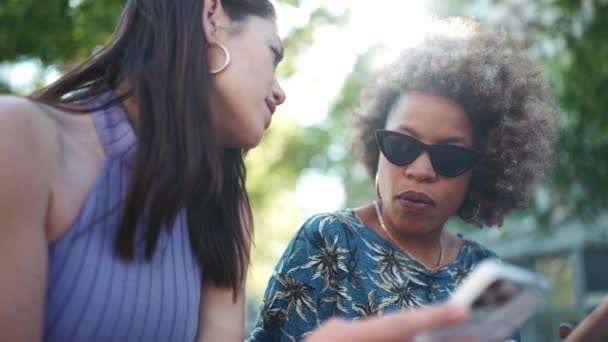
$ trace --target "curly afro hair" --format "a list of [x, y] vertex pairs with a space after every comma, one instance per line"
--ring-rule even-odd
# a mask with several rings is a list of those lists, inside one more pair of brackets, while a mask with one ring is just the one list
[[353, 112], [354, 118], [353, 147], [360, 154], [370, 177], [374, 178], [378, 168], [379, 152], [374, 135], [375, 129], [384, 128], [390, 110], [402, 94], [409, 92], [426, 92], [446, 97], [462, 106], [472, 123], [477, 148], [485, 153], [473, 171], [471, 182], [465, 203], [473, 203], [478, 212], [473, 221], [482, 226], [501, 225], [506, 214], [513, 209], [526, 206], [535, 188], [542, 179], [553, 161], [557, 111], [547, 83], [541, 73], [521, 50], [508, 45], [501, 36], [481, 31], [477, 23], [463, 18], [452, 18], [437, 22], [436, 29], [429, 33], [420, 44], [405, 50], [396, 61], [379, 71], [361, 94], [359, 102]]

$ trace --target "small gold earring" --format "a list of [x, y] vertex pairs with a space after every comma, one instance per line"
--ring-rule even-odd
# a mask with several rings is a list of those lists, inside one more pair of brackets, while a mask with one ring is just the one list
[[474, 206], [472, 212], [467, 214], [465, 210], [462, 209], [466, 207], [466, 204], [460, 207], [457, 212], [461, 219], [465, 221], [472, 221], [479, 213], [481, 204], [479, 201], [475, 202], [467, 198], [465, 202], [473, 203]]

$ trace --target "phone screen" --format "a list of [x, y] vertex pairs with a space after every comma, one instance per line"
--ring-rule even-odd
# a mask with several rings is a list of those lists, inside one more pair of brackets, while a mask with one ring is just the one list
[[450, 300], [470, 306], [471, 314], [468, 320], [459, 324], [444, 328], [419, 334], [414, 341], [436, 342], [441, 341], [504, 341], [509, 339], [513, 334], [534, 312], [544, 301], [549, 288], [546, 279], [540, 275], [515, 266], [489, 260], [481, 263], [468, 275], [453, 293]]
[[491, 283], [474, 301], [471, 306], [473, 314], [486, 314], [490, 312], [494, 312], [498, 309], [509, 303], [521, 293], [522, 289], [521, 285], [512, 281], [504, 279], [498, 279]]
[[430, 332], [418, 337], [416, 341], [434, 342], [447, 341], [453, 342], [460, 341], [474, 342], [481, 341], [506, 341], [521, 323], [527, 312], [533, 311], [538, 302], [533, 298], [536, 294], [532, 291], [527, 291], [524, 285], [508, 279], [497, 279], [488, 285], [471, 304], [471, 315], [469, 319], [461, 324], [438, 331]]

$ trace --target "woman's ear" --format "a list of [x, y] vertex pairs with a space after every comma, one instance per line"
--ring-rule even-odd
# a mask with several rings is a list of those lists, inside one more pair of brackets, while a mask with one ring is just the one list
[[203, 9], [201, 21], [202, 27], [207, 45], [213, 45], [217, 43], [218, 37], [218, 29], [224, 25], [228, 18], [222, 6], [221, 0], [203, 0]]

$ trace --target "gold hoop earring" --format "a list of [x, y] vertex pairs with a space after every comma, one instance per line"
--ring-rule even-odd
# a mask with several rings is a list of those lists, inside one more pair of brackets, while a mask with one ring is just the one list
[[230, 64], [231, 60], [230, 54], [228, 50], [224, 45], [220, 43], [216, 43], [215, 45], [216, 45], [222, 50], [226, 57], [225, 61], [222, 65], [215, 69], [210, 69], [210, 71], [209, 71], [211, 75], [215, 75], [220, 73], [226, 69], [229, 64]]
[[381, 200], [382, 198], [380, 194], [379, 187], [379, 178], [378, 174], [376, 174], [375, 181], [375, 187], [377, 198]]
[[[458, 209], [458, 213], [459, 217], [465, 221], [471, 221], [479, 214], [480, 208], [480, 203], [479, 201], [475, 202], [468, 198], [468, 197], [465, 199], [465, 203]], [[473, 203], [474, 207], [474, 208], [471, 213], [467, 214], [466, 212], [467, 202], [469, 203]]]

